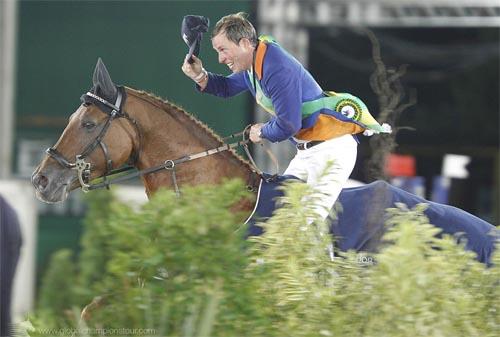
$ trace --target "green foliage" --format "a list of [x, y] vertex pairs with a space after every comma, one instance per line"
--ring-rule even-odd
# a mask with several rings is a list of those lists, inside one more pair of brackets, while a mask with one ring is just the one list
[[[93, 201], [86, 221], [87, 231], [82, 242], [84, 248], [79, 260], [79, 274], [72, 294], [64, 295], [74, 300], [63, 305], [56, 301], [41, 300], [34, 327], [54, 325], [53, 321], [62, 307], [82, 307], [98, 295], [101, 299], [88, 309], [85, 323], [74, 319], [68, 326], [154, 329], [157, 336], [496, 336], [500, 325], [499, 305], [500, 253], [494, 256], [495, 267], [486, 268], [450, 236], [436, 237], [438, 231], [423, 214], [425, 204], [410, 210], [403, 205], [388, 210], [388, 230], [384, 238], [386, 242], [379, 253], [370, 255], [353, 252], [332, 252], [332, 241], [326, 224], [318, 219], [312, 205], [318, 196], [307, 185], [295, 182], [286, 186], [281, 208], [262, 225], [266, 231], [263, 236], [244, 241], [245, 228], [239, 223], [241, 216], [230, 212], [231, 206], [246, 196], [242, 183], [232, 181], [216, 187], [185, 188], [180, 199], [171, 191], [161, 191], [138, 211], [103, 196]], [[46, 277], [55, 279], [44, 283], [45, 298], [58, 295], [53, 286], [63, 287], [58, 279], [57, 266], [52, 266]], [[69, 257], [58, 257], [57, 264], [68, 263]], [[51, 313], [45, 323], [40, 317], [47, 312]]]
[[[222, 186], [218, 189], [202, 187], [183, 189], [183, 198], [178, 198], [170, 191], [160, 192], [138, 212], [118, 202], [112, 205], [113, 216], [102, 230], [107, 238], [108, 251], [113, 252], [106, 266], [106, 275], [103, 281], [101, 291], [107, 298], [108, 305], [97, 313], [94, 321], [113, 327], [128, 327], [139, 328], [145, 325], [168, 334], [187, 334], [196, 326], [204, 330], [208, 324], [196, 318], [216, 298], [225, 304], [218, 309], [222, 317], [230, 317], [237, 308], [244, 306], [246, 292], [250, 296], [248, 287], [240, 284], [247, 263], [244, 251], [243, 230], [236, 232], [238, 215], [229, 212], [230, 205], [244, 196], [244, 189], [240, 183], [232, 182]], [[221, 320], [222, 330], [229, 334], [232, 328]], [[118, 309], [121, 313], [120, 317], [115, 317]]]
[[73, 258], [72, 251], [68, 249], [62, 249], [53, 254], [50, 261], [50, 266], [45, 275], [42, 282], [38, 305], [40, 318], [44, 321], [47, 326], [58, 327], [66, 326], [72, 321], [68, 316], [75, 299], [75, 294], [72, 286], [75, 282], [76, 278], [76, 270]]
[[364, 300], [361, 315], [360, 336], [364, 332], [377, 336], [387, 334], [394, 336], [493, 336], [498, 332], [499, 321], [498, 282], [500, 275], [498, 266], [489, 269], [474, 259], [474, 255], [455, 243], [455, 239], [445, 235], [441, 240], [434, 236], [440, 231], [428, 223], [428, 219], [423, 215], [424, 205], [420, 205], [410, 211], [403, 205], [398, 205], [398, 209], [389, 209], [389, 230], [384, 238], [393, 242], [375, 256], [376, 264], [372, 267], [364, 270], [363, 280]]
[[75, 289], [80, 305], [89, 303], [95, 295], [106, 272], [106, 265], [112, 254], [107, 243], [110, 233], [106, 229], [110, 219], [114, 216], [111, 207], [113, 199], [113, 194], [106, 190], [100, 190], [86, 195], [86, 201], [88, 205], [88, 211], [84, 220], [85, 231], [82, 235], [81, 242], [81, 252], [78, 258], [79, 273], [77, 286]]
[[389, 243], [377, 254], [370, 256], [353, 252], [344, 253], [338, 252], [332, 262], [327, 253], [329, 241], [324, 224], [316, 222], [308, 226], [306, 221], [313, 216], [308, 208], [303, 206], [303, 195], [312, 195], [307, 186], [300, 184], [293, 184], [288, 187], [284, 206], [265, 224], [266, 234], [251, 240], [259, 244], [253, 247], [254, 261], [250, 268], [262, 275], [258, 291], [260, 295], [272, 301], [269, 314], [275, 313], [277, 335], [310, 336], [482, 336], [497, 335], [499, 326], [499, 289], [500, 271], [498, 267], [499, 253], [495, 255], [496, 266], [489, 269], [474, 259], [474, 253], [468, 252], [451, 237], [436, 238], [440, 230], [430, 224], [423, 213], [426, 205], [419, 205], [413, 210], [407, 210], [403, 204], [394, 209], [389, 209], [388, 231], [384, 238]]
[[[328, 232], [328, 226], [323, 222], [317, 220], [317, 216], [312, 207], [315, 198], [307, 185], [295, 182], [288, 185], [286, 189], [286, 195], [281, 199], [282, 207], [265, 223], [261, 224], [265, 230], [265, 235], [251, 238], [251, 241], [256, 243], [251, 250], [253, 262], [249, 267], [249, 272], [258, 275], [258, 283], [257, 293], [268, 301], [266, 314], [280, 324], [272, 324], [276, 336], [288, 335], [292, 330], [296, 336], [318, 333], [331, 313], [329, 307], [335, 287], [333, 276], [335, 270], [331, 260], [332, 239]], [[269, 327], [264, 327], [259, 334], [265, 336], [270, 335]], [[308, 203], [303, 201], [307, 194]]]

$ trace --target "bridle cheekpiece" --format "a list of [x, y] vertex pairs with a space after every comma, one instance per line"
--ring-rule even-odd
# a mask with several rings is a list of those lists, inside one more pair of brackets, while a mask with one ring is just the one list
[[51, 147], [46, 150], [46, 153], [64, 167], [71, 169], [77, 170], [77, 176], [83, 191], [88, 192], [91, 186], [89, 182], [92, 164], [85, 159], [99, 146], [102, 150], [105, 158], [106, 165], [105, 172], [103, 176], [104, 182], [106, 182], [106, 177], [113, 171], [113, 164], [107, 147], [103, 140], [110, 126], [112, 121], [118, 118], [126, 118], [135, 126], [140, 140], [140, 134], [137, 124], [127, 113], [123, 111], [123, 106], [126, 98], [126, 94], [123, 87], [117, 87], [117, 97], [114, 105], [101, 97], [93, 93], [88, 92], [81, 97], [82, 103], [92, 103], [98, 106], [100, 110], [108, 115], [107, 119], [96, 138], [89, 144], [85, 147], [81, 154], [76, 155], [75, 162], [71, 162], [62, 155], [55, 147]]

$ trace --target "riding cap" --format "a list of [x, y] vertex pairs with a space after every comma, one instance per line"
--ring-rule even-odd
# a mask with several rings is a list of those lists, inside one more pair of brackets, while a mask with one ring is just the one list
[[193, 15], [188, 15], [183, 18], [181, 30], [182, 37], [185, 42], [189, 47], [188, 60], [192, 60], [191, 56], [194, 55], [198, 57], [203, 33], [208, 32], [209, 23], [209, 19], [205, 17], [201, 16]]

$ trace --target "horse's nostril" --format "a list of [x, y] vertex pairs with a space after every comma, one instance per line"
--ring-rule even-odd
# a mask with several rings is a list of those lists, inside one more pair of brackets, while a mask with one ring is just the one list
[[39, 190], [43, 190], [47, 187], [48, 183], [48, 178], [45, 176], [41, 174], [37, 174], [33, 179], [33, 183]]

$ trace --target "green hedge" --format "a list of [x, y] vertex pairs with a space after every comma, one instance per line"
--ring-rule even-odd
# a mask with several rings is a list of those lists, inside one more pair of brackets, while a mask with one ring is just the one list
[[[424, 204], [408, 211], [403, 205], [389, 210], [388, 231], [384, 238], [388, 242], [380, 252], [369, 256], [352, 252], [331, 254], [331, 240], [327, 226], [319, 221], [311, 222], [314, 217], [313, 209], [304, 206], [304, 197], [313, 198], [307, 184], [293, 183], [286, 187], [281, 209], [263, 225], [267, 232], [261, 237], [244, 240], [245, 228], [239, 222], [242, 215], [229, 212], [232, 204], [248, 196], [240, 182], [231, 181], [216, 187], [185, 188], [180, 199], [172, 191], [162, 191], [138, 211], [118, 202], [106, 193], [90, 193], [90, 211], [85, 221], [86, 229], [82, 242], [82, 252], [77, 260], [75, 273], [60, 272], [63, 266], [70, 268], [71, 255], [67, 253], [56, 254], [44, 280], [38, 310], [29, 317], [36, 330], [29, 335], [43, 335], [42, 328], [77, 328], [75, 336], [91, 335], [97, 331], [82, 329], [152, 329], [139, 335], [160, 336], [496, 336], [500, 325], [499, 301], [500, 253], [494, 256], [495, 267], [487, 268], [449, 237], [435, 238], [437, 231], [423, 214]], [[79, 321], [79, 312], [94, 299], [93, 308], [86, 311], [86, 321]]]

